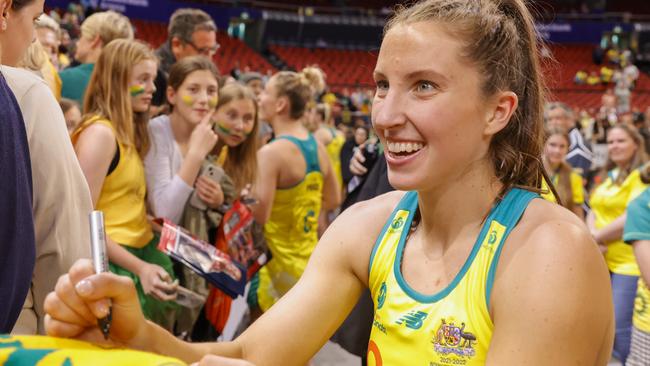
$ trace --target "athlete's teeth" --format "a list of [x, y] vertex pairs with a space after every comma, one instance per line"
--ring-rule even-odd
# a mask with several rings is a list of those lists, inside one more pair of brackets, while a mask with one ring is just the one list
[[413, 143], [409, 142], [407, 143], [391, 142], [387, 142], [388, 150], [393, 153], [408, 153], [415, 152], [423, 148], [423, 144], [421, 143]]

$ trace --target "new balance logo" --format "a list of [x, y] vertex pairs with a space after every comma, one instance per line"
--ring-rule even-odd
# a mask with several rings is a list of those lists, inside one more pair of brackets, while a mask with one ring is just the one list
[[420, 311], [411, 311], [399, 319], [395, 322], [399, 325], [403, 324], [407, 327], [416, 330], [422, 327], [423, 322], [426, 318], [428, 314], [424, 312]]

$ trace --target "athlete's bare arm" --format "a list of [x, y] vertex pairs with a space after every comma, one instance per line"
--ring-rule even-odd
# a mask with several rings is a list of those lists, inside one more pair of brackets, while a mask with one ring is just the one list
[[606, 365], [609, 359], [613, 338], [613, 310], [609, 277], [605, 263], [586, 227], [571, 212], [541, 200], [534, 200], [506, 242], [498, 267], [493, 291], [491, 297], [491, 312], [495, 327], [486, 365], [502, 365]]
[[257, 182], [254, 186], [253, 196], [258, 200], [257, 204], [253, 206], [253, 212], [255, 220], [260, 224], [264, 224], [270, 217], [275, 191], [277, 187], [277, 182], [283, 160], [278, 156], [279, 152], [277, 145], [271, 143], [260, 148], [257, 154], [258, 164]]
[[327, 127], [321, 126], [313, 134], [316, 139], [324, 145], [328, 145], [332, 140], [333, 139], [332, 135], [330, 131]]
[[317, 141], [318, 149], [319, 162], [323, 176], [323, 211], [333, 210], [339, 206], [341, 202], [341, 189], [337, 180], [330, 160], [326, 150], [322, 143], [318, 142]]
[[[79, 338], [101, 342], [101, 336], [91, 313], [96, 317], [103, 317], [97, 311], [96, 300], [111, 297], [113, 302], [113, 322], [111, 330], [112, 343], [176, 357], [192, 363], [209, 354], [246, 359], [258, 366], [271, 365], [304, 365], [322, 346], [338, 327], [355, 304], [361, 291], [368, 281], [368, 264], [372, 247], [390, 213], [402, 196], [403, 192], [392, 192], [377, 198], [355, 205], [347, 210], [332, 224], [319, 243], [301, 279], [285, 296], [234, 342], [193, 344], [182, 342], [169, 333], [151, 322], [146, 322], [142, 316], [133, 284], [129, 279], [111, 274], [92, 275], [93, 269], [88, 260], [78, 262], [68, 275], [61, 277], [56, 293], [51, 293], [46, 301], [47, 318], [46, 324], [49, 335]], [[82, 279], [88, 279], [93, 289], [82, 297], [74, 288]]]
[[650, 284], [650, 240], [639, 240], [633, 242], [634, 254], [640, 270], [642, 279], [646, 284]]

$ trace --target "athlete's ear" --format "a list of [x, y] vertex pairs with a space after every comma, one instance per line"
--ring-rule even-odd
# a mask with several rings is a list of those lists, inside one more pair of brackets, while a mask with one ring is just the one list
[[0, 31], [6, 31], [7, 27], [7, 20], [9, 16], [8, 12], [12, 5], [12, 0], [0, 0]]
[[518, 97], [514, 92], [508, 91], [498, 92], [492, 97], [488, 103], [487, 114], [487, 119], [484, 132], [487, 135], [494, 135], [506, 127], [517, 108], [518, 104]]
[[286, 108], [289, 108], [289, 101], [287, 97], [285, 96], [281, 96], [276, 99], [276, 112], [277, 114], [281, 114]]

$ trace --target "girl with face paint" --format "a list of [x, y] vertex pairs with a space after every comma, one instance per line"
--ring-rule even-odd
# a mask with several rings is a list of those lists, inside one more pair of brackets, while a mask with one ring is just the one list
[[224, 150], [228, 151], [223, 166], [227, 175], [232, 178], [236, 192], [240, 192], [248, 185], [255, 183], [257, 168], [257, 157], [258, 141], [256, 137], [258, 133], [258, 112], [256, 98], [251, 89], [236, 83], [226, 85], [219, 90], [219, 100], [216, 111], [212, 118], [214, 122], [214, 130], [219, 137], [213, 153], [218, 156], [222, 156]]
[[148, 199], [154, 216], [167, 218], [180, 225], [186, 203], [195, 189], [198, 197], [213, 209], [223, 204], [224, 196], [219, 184], [199, 175], [203, 163], [217, 142], [218, 136], [212, 130], [211, 118], [218, 101], [218, 73], [215, 66], [209, 59], [198, 56], [185, 58], [171, 67], [167, 93], [167, 98], [172, 110], [170, 114], [157, 117], [149, 123], [149, 133], [152, 143], [152, 148], [145, 158], [145, 168], [149, 193]]
[[[147, 180], [149, 206], [154, 216], [166, 218], [183, 227], [202, 240], [213, 242], [209, 236], [219, 224], [221, 215], [213, 210], [225, 203], [227, 197], [222, 188], [222, 181], [216, 182], [202, 175], [202, 167], [213, 158], [210, 154], [218, 140], [217, 134], [213, 132], [211, 117], [218, 102], [218, 71], [210, 59], [200, 56], [195, 56], [182, 59], [171, 67], [166, 93], [171, 113], [154, 118], [148, 125], [152, 146], [144, 161]], [[193, 291], [207, 295], [208, 287], [205, 280], [187, 268], [182, 266], [176, 269], [178, 276], [181, 280], [180, 285]], [[197, 309], [182, 308], [178, 314], [176, 329], [178, 332], [191, 331], [200, 313]], [[195, 208], [192, 204], [197, 197], [205, 204], [204, 209]]]
[[142, 42], [120, 39], [109, 43], [102, 52], [92, 74], [84, 104], [84, 115], [82, 121], [72, 133], [71, 138], [81, 167], [89, 186], [94, 207], [104, 212], [107, 238], [107, 248], [111, 271], [132, 278], [138, 285], [139, 302], [146, 317], [160, 324], [167, 324], [170, 314], [176, 310], [169, 300], [175, 298], [176, 286], [173, 282], [172, 264], [170, 259], [156, 249], [157, 241], [147, 217], [145, 197], [147, 193], [142, 158], [151, 149], [147, 133], [148, 111], [155, 88], [154, 81], [157, 70], [157, 59], [149, 47]]

